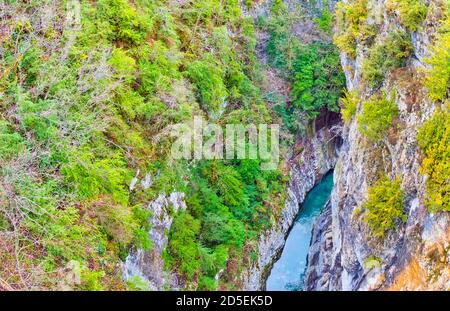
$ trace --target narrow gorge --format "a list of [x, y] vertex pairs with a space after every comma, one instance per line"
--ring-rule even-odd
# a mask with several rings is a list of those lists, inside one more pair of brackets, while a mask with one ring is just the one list
[[280, 290], [301, 291], [450, 290], [450, 0], [41, 0], [0, 1], [0, 290], [141, 291], [265, 291]]

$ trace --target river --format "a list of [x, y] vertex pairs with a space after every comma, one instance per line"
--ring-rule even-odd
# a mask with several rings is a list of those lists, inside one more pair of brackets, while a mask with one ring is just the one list
[[302, 290], [304, 274], [307, 262], [307, 256], [311, 241], [311, 233], [314, 222], [329, 198], [333, 187], [333, 174], [330, 172], [322, 178], [321, 182], [316, 185], [307, 195], [302, 205], [299, 213], [289, 233], [280, 257], [273, 266], [266, 283], [266, 290], [281, 291], [297, 291]]

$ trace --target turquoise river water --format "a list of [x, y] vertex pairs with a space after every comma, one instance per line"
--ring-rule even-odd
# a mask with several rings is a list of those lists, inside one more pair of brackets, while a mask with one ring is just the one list
[[333, 186], [333, 176], [332, 172], [324, 176], [321, 181], [308, 193], [302, 205], [298, 216], [289, 233], [284, 247], [281, 256], [273, 266], [266, 283], [266, 290], [283, 291], [297, 291], [302, 290], [303, 280], [307, 262], [307, 256], [311, 241], [312, 228], [315, 221], [331, 194]]

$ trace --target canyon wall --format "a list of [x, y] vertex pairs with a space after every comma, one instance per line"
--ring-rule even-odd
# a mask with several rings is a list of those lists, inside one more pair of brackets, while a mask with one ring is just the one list
[[[314, 226], [312, 246], [308, 258], [309, 264], [305, 281], [305, 290], [372, 290], [385, 289], [408, 290], [448, 290], [450, 286], [450, 217], [448, 212], [430, 213], [426, 206], [426, 177], [418, 172], [422, 162], [422, 155], [417, 142], [417, 132], [436, 108], [436, 104], [429, 100], [419, 79], [421, 70], [426, 67], [426, 59], [429, 55], [429, 48], [435, 37], [437, 25], [436, 1], [427, 1], [428, 15], [417, 31], [410, 32], [412, 48], [412, 53], [404, 67], [393, 70], [385, 76], [382, 87], [389, 92], [395, 90], [391, 95], [399, 111], [396, 130], [379, 143], [368, 143], [358, 129], [357, 117], [344, 126], [342, 131], [343, 143], [334, 173], [335, 185], [330, 203]], [[375, 238], [363, 219], [364, 215], [360, 211], [361, 204], [367, 197], [367, 189], [379, 171], [392, 178], [400, 178], [405, 200], [404, 211], [408, 218], [404, 223], [399, 221], [383, 240]], [[367, 46], [363, 43], [357, 43], [355, 60], [342, 52], [341, 59], [349, 90], [358, 89], [360, 100], [357, 107], [357, 113], [361, 112], [361, 102], [371, 96], [377, 91], [365, 84], [361, 76], [363, 59], [367, 56]], [[386, 38], [389, 33], [402, 28], [397, 17], [387, 13], [386, 1], [368, 0], [369, 13], [366, 24], [379, 24], [378, 38]]]
[[320, 181], [321, 177], [334, 167], [338, 156], [336, 152], [339, 142], [338, 135], [326, 127], [317, 132], [313, 138], [304, 140], [300, 142], [298, 147], [302, 150], [300, 154], [294, 157], [290, 163], [290, 179], [287, 191], [288, 197], [279, 217], [271, 229], [260, 236], [258, 246], [258, 256], [255, 263], [249, 268], [245, 270], [242, 276], [244, 290], [259, 290], [264, 289], [266, 279], [275, 259], [284, 246], [286, 237], [294, 221], [298, 214], [301, 204], [310, 190]]

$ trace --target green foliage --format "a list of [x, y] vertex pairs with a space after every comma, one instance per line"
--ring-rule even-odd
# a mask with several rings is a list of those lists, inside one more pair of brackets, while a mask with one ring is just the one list
[[[253, 160], [245, 160], [230, 165], [225, 165], [220, 161], [201, 162], [192, 174], [188, 204], [188, 211], [184, 217], [190, 220], [195, 218], [199, 227], [195, 231], [196, 239], [200, 243], [195, 245], [186, 241], [178, 243], [179, 236], [186, 236], [186, 231], [193, 227], [184, 228], [192, 223], [177, 222], [177, 226], [171, 229], [169, 253], [172, 264], [181, 267], [189, 267], [192, 262], [192, 258], [198, 255], [199, 269], [195, 272], [199, 274], [199, 288], [210, 289], [217, 285], [212, 279], [225, 265], [228, 258], [229, 248], [241, 254], [245, 242], [254, 232], [267, 228], [270, 224], [270, 220], [267, 216], [270, 212], [270, 206], [262, 206], [261, 202], [268, 200], [272, 194], [279, 193], [283, 190], [280, 178], [277, 174], [261, 171], [259, 161]], [[194, 273], [194, 269], [184, 268], [185, 277]], [[179, 256], [187, 251], [191, 256], [186, 257]], [[185, 249], [186, 245], [191, 245], [189, 249]], [[191, 236], [195, 234], [188, 232]]]
[[298, 19], [298, 16], [289, 14], [288, 10], [284, 2], [280, 0], [272, 2], [270, 22], [268, 24], [268, 29], [270, 36], [267, 46], [267, 53], [272, 66], [285, 69], [289, 72], [292, 68], [295, 57], [296, 50], [299, 45], [298, 39], [291, 35], [290, 30], [293, 22]]
[[[202, 277], [204, 277], [205, 281], [209, 281], [216, 276], [216, 275], [220, 270], [225, 268], [228, 259], [229, 253], [228, 255], [229, 247], [224, 245], [220, 245], [212, 249], [201, 246], [199, 248], [201, 260], [201, 265]], [[204, 285], [211, 286], [214, 284], [209, 283]], [[201, 281], [198, 285], [201, 286]]]
[[200, 278], [198, 288], [199, 290], [208, 291], [212, 291], [216, 290], [217, 286], [217, 283], [213, 278], [204, 276]]
[[13, 131], [9, 123], [9, 122], [0, 119], [0, 164], [2, 160], [7, 160], [16, 155], [20, 153], [20, 151], [24, 150], [24, 140], [19, 133]]
[[20, 63], [20, 68], [21, 72], [26, 76], [25, 80], [28, 85], [32, 85], [36, 81], [39, 71], [41, 63], [39, 58], [42, 56], [42, 52], [37, 47], [33, 46], [25, 52], [22, 59]]
[[135, 59], [127, 55], [126, 51], [122, 49], [118, 48], [113, 50], [109, 63], [116, 71], [118, 77], [122, 78], [128, 81], [132, 80], [136, 69], [136, 64]]
[[[272, 5], [272, 15], [268, 27], [270, 37], [267, 48], [269, 59], [274, 67], [280, 68], [286, 77], [293, 82], [291, 94], [292, 107], [279, 106], [276, 111], [282, 116], [285, 123], [289, 129], [296, 131], [292, 118], [296, 117], [298, 111], [304, 113], [313, 120], [322, 108], [337, 112], [339, 109], [338, 100], [341, 95], [345, 80], [340, 63], [339, 53], [334, 45], [319, 41], [307, 44], [303, 44], [292, 34], [291, 29], [299, 17], [288, 12], [283, 2], [275, 1]], [[325, 10], [322, 15], [323, 20], [322, 24], [325, 28], [326, 21], [330, 18]]]
[[351, 91], [344, 90], [344, 96], [340, 98], [341, 106], [341, 114], [343, 119], [346, 124], [349, 124], [353, 118], [353, 117], [356, 113], [359, 100], [359, 95], [358, 93], [355, 89]]
[[321, 13], [321, 16], [318, 18], [314, 19], [315, 23], [317, 24], [319, 29], [326, 32], [331, 32], [332, 28], [332, 16], [327, 6]]
[[[256, 39], [253, 19], [242, 14], [239, 1], [233, 0], [187, 1], [181, 8], [177, 2], [159, 1], [98, 0], [81, 2], [81, 21], [74, 20], [66, 27], [64, 16], [74, 16], [64, 1], [52, 3], [54, 18], [47, 29], [42, 29], [40, 3], [33, 0], [25, 5], [17, 2], [5, 4], [5, 10], [24, 19], [10, 19], [6, 35], [0, 37], [0, 102], [0, 183], [8, 192], [0, 186], [0, 229], [10, 230], [10, 224], [17, 223], [18, 247], [24, 250], [20, 266], [12, 277], [0, 270], [0, 279], [14, 280], [14, 286], [21, 289], [20, 275], [36, 268], [41, 272], [36, 288], [57, 289], [54, 271], [64, 271], [65, 264], [76, 260], [82, 267], [82, 283], [76, 289], [94, 290], [113, 289], [146, 289], [145, 284], [135, 277], [123, 284], [119, 267], [131, 246], [147, 250], [152, 247], [148, 235], [150, 213], [142, 207], [161, 193], [186, 192], [189, 210], [176, 216], [170, 231], [166, 259], [173, 270], [186, 278], [188, 285], [210, 290], [218, 287], [220, 282], [234, 282], [227, 276], [218, 281], [214, 278], [221, 269], [225, 269], [229, 253], [241, 255], [250, 239], [257, 239], [257, 233], [269, 227], [283, 200], [284, 180], [280, 172], [262, 172], [259, 161], [233, 161], [215, 164], [204, 161], [189, 163], [167, 159], [170, 142], [165, 126], [185, 121], [205, 112], [218, 123], [236, 122], [271, 123], [272, 111], [263, 99], [260, 88], [261, 76], [255, 56]], [[145, 189], [139, 181], [133, 190], [128, 186], [138, 171], [152, 174], [151, 188]], [[0, 259], [3, 265], [6, 251], [0, 242]]]
[[24, 98], [19, 101], [18, 106], [18, 111], [22, 119], [22, 125], [26, 131], [27, 130], [32, 131], [38, 140], [47, 140], [52, 138], [56, 138], [57, 126], [57, 117], [53, 107], [53, 103], [51, 101], [39, 100], [36, 103], [26, 98]]
[[129, 44], [136, 44], [143, 39], [148, 28], [148, 21], [142, 18], [142, 15], [137, 14], [136, 9], [126, 0], [98, 0], [97, 7], [98, 21], [102, 24], [99, 24], [107, 30], [104, 30], [107, 34], [109, 40], [113, 41], [117, 40]]
[[386, 135], [388, 130], [392, 125], [394, 119], [398, 114], [398, 108], [395, 102], [394, 103], [395, 94], [391, 94], [391, 99], [388, 99], [385, 93], [380, 94], [382, 95], [375, 95], [367, 101], [363, 102], [362, 107], [361, 114], [357, 116], [357, 118], [359, 125], [359, 131], [372, 141], [376, 142], [382, 140]]
[[426, 60], [428, 64], [432, 66], [432, 68], [427, 70], [425, 76], [424, 83], [429, 92], [430, 98], [435, 101], [441, 101], [449, 94], [450, 84], [450, 17], [446, 17], [442, 25], [439, 29], [439, 33], [434, 43], [431, 47], [431, 56]]
[[426, 203], [430, 211], [434, 212], [445, 211], [450, 211], [450, 120], [450, 103], [446, 103], [443, 108], [438, 108], [430, 119], [425, 122], [418, 134], [417, 139], [424, 156], [421, 167], [421, 173], [428, 176], [427, 183], [427, 199]]
[[338, 30], [334, 36], [334, 42], [339, 49], [354, 58], [356, 57], [356, 45], [359, 40], [367, 36], [367, 28], [365, 24], [367, 19], [368, 11], [367, 4], [367, 0], [354, 0], [347, 3], [341, 2], [337, 2], [335, 9], [336, 24]]
[[174, 80], [182, 77], [182, 76], [179, 70], [180, 62], [179, 50], [173, 48], [169, 48], [164, 42], [158, 40], [153, 43], [152, 46], [145, 46], [140, 49], [140, 56], [138, 61], [138, 65], [140, 76], [140, 90], [144, 95], [148, 95], [158, 91], [166, 91], [171, 89], [171, 86]]
[[78, 193], [82, 198], [92, 198], [98, 195], [112, 193], [115, 200], [120, 203], [124, 203], [128, 202], [128, 190], [126, 184], [127, 181], [131, 180], [130, 172], [124, 167], [125, 164], [123, 158], [118, 154], [112, 154], [110, 158], [96, 159], [94, 154], [90, 152], [83, 152], [80, 150], [67, 165], [62, 168], [62, 172], [68, 185]]
[[378, 267], [382, 263], [382, 259], [373, 255], [372, 255], [368, 257], [364, 260], [364, 267], [369, 270]]
[[367, 200], [363, 203], [362, 207], [366, 212], [364, 219], [372, 230], [373, 235], [376, 237], [384, 237], [388, 231], [394, 229], [398, 220], [405, 222], [407, 217], [403, 210], [404, 202], [404, 196], [400, 186], [400, 177], [393, 181], [390, 181], [388, 177], [383, 177], [375, 184], [369, 188]]
[[104, 271], [92, 271], [86, 268], [81, 270], [81, 280], [82, 284], [81, 287], [83, 290], [92, 291], [99, 291], [106, 290], [104, 286], [101, 282], [101, 280], [104, 276]]
[[367, 57], [362, 64], [362, 78], [371, 85], [377, 87], [381, 85], [384, 80], [386, 74], [389, 70], [402, 67], [406, 64], [406, 60], [410, 56], [412, 49], [410, 38], [406, 32], [395, 31], [389, 33], [387, 37], [384, 41], [378, 43], [369, 50]]
[[387, 3], [387, 8], [391, 11], [396, 13], [400, 17], [400, 21], [402, 25], [413, 31], [416, 31], [421, 23], [425, 20], [427, 13], [427, 7], [423, 0], [389, 0]]
[[128, 288], [133, 291], [148, 291], [150, 290], [148, 282], [141, 277], [139, 276], [132, 276], [134, 277], [130, 277], [127, 281]]

